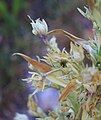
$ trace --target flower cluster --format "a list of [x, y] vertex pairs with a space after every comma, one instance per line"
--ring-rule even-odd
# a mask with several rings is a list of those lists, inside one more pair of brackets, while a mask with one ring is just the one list
[[[33, 91], [32, 95], [29, 96], [28, 102], [28, 106], [29, 110], [34, 116], [39, 117], [38, 120], [87, 120], [85, 119], [92, 120], [100, 120], [101, 118], [101, 21], [101, 15], [100, 8], [101, 0], [97, 0], [95, 3], [93, 0], [88, 0], [88, 6], [90, 8], [85, 7], [86, 9], [86, 13], [84, 13], [81, 9], [77, 8], [81, 13], [82, 14], [88, 18], [91, 19], [94, 25], [95, 32], [94, 37], [93, 39], [86, 40], [75, 36], [61, 29], [57, 29], [50, 31], [48, 31], [48, 27], [47, 23], [43, 20], [37, 19], [35, 22], [28, 16], [30, 18], [32, 27], [32, 32], [34, 35], [38, 35], [40, 36], [42, 40], [48, 40], [45, 43], [47, 47], [47, 53], [43, 58], [38, 61], [34, 60], [27, 56], [23, 54], [19, 53], [15, 53], [14, 55], [18, 55], [24, 58], [29, 64], [29, 68], [35, 72], [29, 72], [30, 75], [31, 73], [31, 77], [22, 80], [28, 81], [26, 82], [30, 82], [32, 86], [34, 86], [35, 91]], [[32, 98], [33, 97], [31, 96], [40, 91], [50, 87], [53, 88], [51, 87], [58, 89], [61, 95], [59, 99], [59, 103], [58, 110], [53, 110], [51, 111], [47, 114], [44, 113], [41, 108], [37, 105]], [[64, 47], [61, 52], [59, 48], [55, 37], [53, 36], [49, 41], [46, 36], [56, 33], [62, 34], [69, 38], [71, 40], [70, 47], [70, 52], [67, 52]], [[93, 64], [89, 68], [86, 62], [86, 66], [84, 62], [85, 56], [85, 55], [84, 51], [86, 51], [87, 55]], [[95, 27], [95, 22], [96, 24], [97, 27]], [[89, 3], [90, 1], [92, 4]]]

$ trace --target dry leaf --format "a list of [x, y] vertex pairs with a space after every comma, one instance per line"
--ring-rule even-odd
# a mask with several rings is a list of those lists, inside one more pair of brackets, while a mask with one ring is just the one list
[[52, 70], [52, 67], [44, 63], [42, 63], [32, 59], [29, 57], [23, 54], [19, 53], [15, 53], [12, 55], [18, 55], [22, 57], [28, 62], [33, 65], [36, 70], [44, 74], [44, 73], [48, 72]]
[[[28, 62], [31, 64], [32, 64], [32, 65], [35, 69], [36, 70], [42, 74], [44, 74], [53, 70], [55, 69], [50, 66], [44, 63], [36, 61], [37, 60], [34, 60], [27, 56], [23, 54], [19, 53], [15, 53], [15, 54], [12, 55], [18, 55], [22, 57]], [[57, 77], [61, 76], [61, 71], [56, 71], [58, 72], [52, 72], [51, 74], [47, 74], [46, 78], [52, 82], [63, 87], [66, 87], [66, 82], [63, 80], [58, 80]]]
[[84, 49], [88, 51], [87, 46], [86, 44], [87, 40], [77, 37], [64, 30], [60, 29], [56, 29], [51, 31], [50, 31], [46, 34], [48, 35], [57, 33], [65, 35], [65, 36], [73, 42], [77, 43], [77, 44], [82, 46]]
[[77, 42], [82, 41], [86, 41], [84, 39], [77, 37], [66, 31], [61, 29], [56, 29], [51, 31], [50, 30], [47, 34], [49, 35], [50, 34], [58, 33], [63, 34], [71, 40], [71, 41], [79, 43]]
[[71, 80], [71, 82], [67, 85], [59, 99], [60, 102], [64, 101], [69, 93], [73, 91], [75, 88], [76, 84], [76, 80]]

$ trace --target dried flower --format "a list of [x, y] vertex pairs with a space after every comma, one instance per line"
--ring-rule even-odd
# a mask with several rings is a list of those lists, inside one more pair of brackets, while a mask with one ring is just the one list
[[101, 8], [100, 0], [99, 1], [98, 0], [96, 4], [94, 1], [95, 0], [88, 0], [88, 7], [90, 8], [84, 7], [86, 9], [86, 13], [81, 10], [79, 7], [78, 10], [81, 14], [94, 22], [95, 25], [96, 23], [96, 28], [100, 27], [101, 29], [101, 21], [100, 23], [101, 19], [101, 11], [100, 6]]
[[60, 53], [60, 49], [59, 49], [56, 41], [56, 37], [54, 35], [48, 42], [48, 46], [47, 51], [53, 53], [53, 52], [58, 53]]
[[83, 60], [84, 58], [84, 51], [82, 47], [80, 46], [74, 45], [71, 41], [71, 48], [70, 53], [73, 57], [75, 61], [79, 62]]
[[32, 33], [35, 35], [39, 34], [39, 36], [43, 39], [47, 38], [46, 37], [47, 31], [48, 33], [48, 28], [47, 24], [43, 18], [41, 22], [40, 18], [36, 20], [34, 21], [36, 22], [33, 21], [29, 15], [28, 16], [31, 21], [32, 29], [33, 27]]

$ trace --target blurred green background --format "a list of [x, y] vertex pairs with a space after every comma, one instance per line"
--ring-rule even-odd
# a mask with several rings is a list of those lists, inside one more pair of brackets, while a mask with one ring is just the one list
[[[31, 57], [35, 59], [37, 55], [41, 57], [46, 54], [46, 48], [44, 44], [38, 37], [33, 35], [31, 31], [32, 31], [31, 24], [30, 26], [30, 21], [26, 15], [30, 15], [33, 20], [40, 18], [45, 19], [48, 24], [50, 30], [57, 28], [61, 28], [66, 30], [71, 33], [79, 37], [82, 37], [86, 39], [90, 37], [92, 37], [92, 23], [81, 15], [80, 14], [77, 10], [77, 6], [84, 10], [83, 6], [86, 4], [86, 0], [34, 0], [0, 0], [0, 120], [13, 120], [16, 111], [26, 111], [27, 107], [26, 106], [28, 93], [30, 92], [30, 89], [26, 84], [21, 81], [22, 78], [26, 78], [28, 76], [27, 71], [28, 71], [27, 64], [25, 61], [18, 57], [13, 57], [12, 54], [16, 52], [20, 52], [30, 56]], [[62, 49], [64, 46], [68, 51], [69, 45], [69, 40], [60, 35], [56, 35], [58, 40], [59, 47]]]

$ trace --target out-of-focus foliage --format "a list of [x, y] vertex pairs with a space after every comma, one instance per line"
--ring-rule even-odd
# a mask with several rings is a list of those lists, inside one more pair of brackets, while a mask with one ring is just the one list
[[[13, 118], [15, 111], [15, 110], [19, 109], [19, 106], [23, 106], [25, 110], [25, 106], [21, 101], [20, 95], [23, 94], [23, 95], [25, 99], [26, 95], [22, 93], [24, 93], [25, 90], [27, 95], [27, 91], [25, 89], [24, 85], [22, 85], [20, 81], [18, 83], [17, 79], [21, 77], [19, 76], [22, 72], [20, 70], [25, 71], [26, 68], [23, 69], [22, 67], [17, 67], [17, 62], [11, 62], [15, 60], [13, 58], [12, 60], [12, 55], [13, 51], [22, 50], [20, 51], [24, 50], [24, 46], [27, 44], [28, 46], [27, 42], [24, 44], [25, 39], [22, 33], [21, 26], [21, 21], [20, 17], [22, 13], [26, 9], [27, 9], [29, 5], [27, 1], [22, 0], [22, 2], [19, 0], [0, 0], [0, 119], [4, 120], [6, 119], [10, 120]], [[24, 39], [24, 41], [22, 41], [22, 45], [18, 43], [23, 39]], [[26, 103], [26, 100], [22, 102]], [[19, 68], [19, 72], [17, 72], [17, 71]], [[24, 66], [24, 64], [20, 65], [23, 66]], [[20, 37], [22, 36], [23, 38]], [[18, 61], [20, 64], [19, 60]], [[16, 80], [15, 78], [16, 76]], [[15, 94], [16, 92], [16, 96]], [[19, 98], [19, 102], [18, 100]], [[19, 92], [20, 91], [22, 92]]]
[[[86, 13], [85, 13], [80, 9], [78, 9], [82, 14], [92, 20], [93, 24], [94, 34], [93, 33], [93, 38], [89, 38], [88, 40], [77, 37], [64, 30], [60, 29], [57, 29], [49, 31], [48, 30], [45, 20], [40, 21], [42, 20], [36, 19], [38, 20], [34, 21], [29, 17], [32, 22], [31, 24], [33, 29], [32, 33], [39, 36], [45, 44], [47, 47], [47, 54], [42, 58], [44, 59], [38, 58], [38, 61], [35, 60], [23, 54], [19, 53], [15, 53], [14, 55], [18, 55], [24, 58], [29, 64], [29, 68], [35, 72], [29, 72], [32, 76], [22, 80], [28, 81], [26, 82], [35, 87], [33, 88], [35, 89], [31, 95], [29, 95], [28, 101], [28, 105], [29, 111], [32, 115], [36, 116], [36, 120], [100, 120], [101, 118], [101, 64], [101, 28], [100, 23], [101, 19], [100, 4], [101, 1], [97, 0], [95, 3], [93, 0], [88, 0], [88, 9], [86, 6]], [[58, 109], [48, 111], [48, 114], [44, 114], [46, 113], [38, 106], [37, 101], [35, 102], [32, 97], [32, 96], [36, 94], [37, 92], [42, 91], [47, 88], [56, 88], [59, 92], [61, 96], [60, 97], [58, 103]], [[55, 36], [48, 40], [48, 35], [52, 35], [57, 33], [64, 35], [71, 40], [69, 53], [64, 48], [61, 50], [59, 49]], [[89, 67], [87, 62], [85, 65], [84, 60], [85, 56], [84, 51], [86, 51], [86, 53], [91, 61], [91, 66]], [[42, 62], [44, 61], [45, 63]]]
[[28, 8], [28, 5], [26, 1], [24, 2], [23, 0], [22, 2], [19, 0], [15, 0], [11, 1], [1, 0], [0, 3], [0, 22], [1, 20], [0, 29], [1, 36], [0, 53], [0, 58], [1, 66], [0, 64], [1, 75], [0, 86], [2, 86], [9, 82], [10, 79], [11, 81], [11, 75], [13, 78], [15, 73], [15, 68], [12, 70], [14, 70], [13, 74], [12, 72], [13, 71], [9, 69], [12, 65], [12, 69], [13, 67], [13, 65], [11, 63], [10, 54], [11, 56], [12, 51], [16, 46], [17, 48], [18, 41], [16, 44], [17, 35], [20, 35], [21, 33], [19, 16], [23, 9], [24, 10], [27, 6]]
[[[2, 26], [1, 24], [2, 29], [0, 30], [4, 30], [1, 32], [6, 34], [5, 35], [9, 36], [12, 32], [12, 36], [15, 35], [17, 35], [18, 32], [17, 31], [19, 27], [19, 21], [20, 23], [19, 19], [19, 15], [21, 11], [27, 7], [28, 7], [28, 3], [26, 1], [22, 0], [23, 1], [18, 0], [8, 1], [8, 2], [5, 0], [1, 0], [0, 3], [0, 14], [1, 12], [0, 17], [3, 22]], [[9, 7], [8, 5], [9, 3]]]

